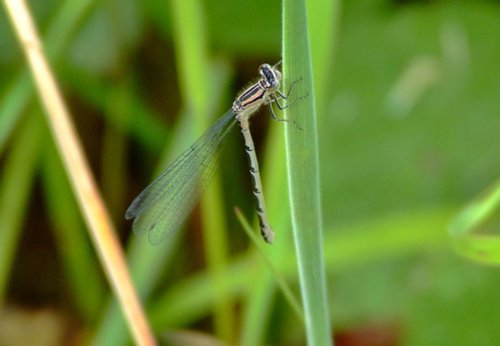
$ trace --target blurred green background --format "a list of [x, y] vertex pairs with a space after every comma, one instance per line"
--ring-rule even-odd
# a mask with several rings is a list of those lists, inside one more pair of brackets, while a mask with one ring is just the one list
[[[494, 1], [438, 1], [355, 0], [342, 2], [332, 27], [332, 57], [318, 105], [322, 195], [325, 236], [325, 254], [333, 337], [338, 345], [497, 345], [499, 337], [500, 303], [496, 298], [500, 281], [495, 269], [468, 262], [454, 254], [447, 231], [448, 223], [458, 210], [497, 180], [500, 164], [496, 139], [500, 130], [500, 64], [500, 4]], [[203, 234], [204, 211], [196, 209], [186, 228], [157, 248], [130, 232], [131, 225], [122, 218], [127, 206], [155, 174], [187, 146], [218, 116], [230, 107], [233, 96], [254, 77], [260, 63], [280, 61], [281, 33], [280, 1], [208, 1], [180, 10], [174, 1], [145, 1], [115, 0], [95, 2], [43, 0], [30, 3], [50, 59], [108, 207], [128, 251], [132, 271], [156, 332], [180, 328], [236, 344], [302, 345], [305, 341], [303, 326], [273, 282], [257, 294], [254, 285], [270, 274], [231, 211], [237, 205], [247, 217], [254, 215], [250, 182], [238, 132], [228, 140], [221, 170], [221, 220], [227, 233], [213, 245]], [[130, 340], [96, 258], [50, 136], [24, 60], [4, 9], [0, 10], [0, 344], [127, 344]], [[265, 110], [252, 121], [273, 222], [288, 229], [287, 195], [273, 184], [273, 172], [283, 165], [281, 124], [270, 121]], [[300, 297], [291, 244], [283, 234], [288, 250], [283, 257], [274, 256], [272, 247], [264, 249]], [[224, 274], [206, 265], [211, 253], [223, 254], [220, 264]], [[227, 285], [218, 296], [217, 282]], [[192, 114], [204, 112], [200, 121]]]

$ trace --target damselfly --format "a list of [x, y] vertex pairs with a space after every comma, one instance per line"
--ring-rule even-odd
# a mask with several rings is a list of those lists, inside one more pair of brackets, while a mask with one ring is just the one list
[[279, 90], [282, 76], [276, 65], [263, 64], [259, 68], [260, 77], [257, 81], [238, 95], [229, 111], [215, 122], [195, 143], [175, 160], [163, 173], [135, 198], [126, 212], [126, 219], [134, 219], [133, 228], [136, 233], [148, 233], [150, 243], [157, 244], [169, 234], [177, 230], [194, 207], [200, 196], [213, 177], [220, 158], [220, 145], [228, 133], [238, 121], [245, 143], [245, 150], [249, 159], [250, 173], [253, 179], [253, 191], [257, 204], [257, 212], [262, 236], [267, 243], [272, 243], [275, 236], [267, 217], [258, 162], [253, 141], [249, 127], [249, 120], [262, 105], [268, 105], [273, 118], [277, 120], [284, 120], [276, 117], [272, 105], [275, 104], [281, 110], [287, 107], [281, 104], [279, 100], [286, 100], [294, 83], [292, 83], [286, 95]]

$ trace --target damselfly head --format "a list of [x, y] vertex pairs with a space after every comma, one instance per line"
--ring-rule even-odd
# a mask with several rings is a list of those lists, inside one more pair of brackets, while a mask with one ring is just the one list
[[281, 74], [279, 70], [275, 68], [268, 64], [264, 64], [259, 67], [259, 73], [262, 77], [261, 82], [263, 83], [263, 87], [269, 90], [274, 90], [279, 88], [281, 78]]

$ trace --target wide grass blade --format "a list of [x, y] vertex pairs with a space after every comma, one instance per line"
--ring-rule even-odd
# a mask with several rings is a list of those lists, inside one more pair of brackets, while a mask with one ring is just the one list
[[295, 93], [308, 93], [307, 97], [286, 110], [287, 118], [299, 124], [300, 128], [289, 125], [286, 132], [286, 150], [288, 162], [288, 174], [292, 221], [297, 257], [301, 290], [306, 322], [307, 341], [309, 345], [328, 345], [332, 343], [328, 310], [328, 301], [326, 291], [326, 282], [323, 258], [323, 231], [321, 215], [316, 105], [313, 72], [307, 13], [306, 2], [301, 0], [289, 0], [283, 2], [283, 62], [285, 81], [285, 89], [295, 80], [300, 80]]

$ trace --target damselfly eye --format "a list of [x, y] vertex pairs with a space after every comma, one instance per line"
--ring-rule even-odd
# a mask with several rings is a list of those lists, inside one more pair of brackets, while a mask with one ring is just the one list
[[268, 64], [264, 64], [259, 67], [259, 72], [264, 79], [265, 80], [266, 88], [271, 89], [269, 88], [274, 88], [278, 86], [281, 75], [278, 75], [279, 72], [272, 67]]
[[259, 74], [265, 78], [265, 80], [266, 78], [268, 81], [272, 74], [272, 67], [268, 64], [264, 64], [259, 67]]

